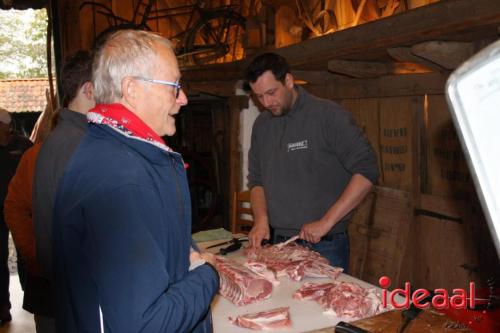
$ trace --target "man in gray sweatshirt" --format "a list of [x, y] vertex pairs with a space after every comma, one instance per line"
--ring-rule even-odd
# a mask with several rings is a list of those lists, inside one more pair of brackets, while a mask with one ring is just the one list
[[350, 114], [332, 101], [313, 96], [294, 84], [294, 79], [285, 58], [273, 53], [266, 53], [255, 58], [246, 70], [246, 81], [254, 96], [266, 110], [259, 115], [253, 126], [249, 162], [248, 184], [251, 191], [251, 201], [254, 217], [254, 225], [249, 235], [251, 245], [259, 248], [263, 239], [270, 239], [270, 225], [274, 230], [274, 242], [279, 242], [298, 234], [302, 243], [325, 256], [332, 265], [348, 269], [349, 257], [349, 246], [347, 226], [352, 211], [370, 191], [378, 176], [377, 157], [360, 129], [354, 122]]

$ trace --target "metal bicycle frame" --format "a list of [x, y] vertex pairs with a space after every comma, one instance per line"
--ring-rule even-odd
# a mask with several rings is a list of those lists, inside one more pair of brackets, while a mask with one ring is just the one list
[[[207, 22], [207, 13], [215, 12], [221, 10], [231, 10], [235, 8], [235, 5], [229, 5], [206, 9], [201, 5], [199, 0], [195, 0], [192, 4], [154, 10], [155, 14], [151, 15], [153, 6], [157, 0], [150, 0], [140, 1], [135, 4], [132, 19], [128, 20], [115, 14], [112, 9], [105, 5], [97, 2], [89, 1], [85, 1], [80, 6], [80, 10], [86, 5], [93, 6], [99, 8], [96, 12], [108, 18], [108, 20], [113, 20], [113, 26], [129, 24], [135, 28], [152, 30], [148, 25], [148, 21], [163, 19], [183, 15], [189, 15], [189, 18], [183, 31], [167, 38], [172, 39], [176, 39], [180, 40], [180, 46], [176, 46], [176, 55], [180, 58], [199, 53], [203, 53], [207, 50], [202, 50], [187, 52], [185, 48], [185, 39], [189, 34], [198, 21]], [[194, 20], [196, 13], [198, 13], [198, 20]], [[141, 16], [139, 23], [135, 21]], [[140, 11], [144, 8], [143, 12]]]

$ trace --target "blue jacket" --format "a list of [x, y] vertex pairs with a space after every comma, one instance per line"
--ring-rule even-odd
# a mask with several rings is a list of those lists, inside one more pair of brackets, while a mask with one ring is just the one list
[[58, 332], [101, 332], [99, 307], [103, 314], [104, 332], [211, 332], [210, 303], [219, 286], [218, 275], [210, 265], [202, 265], [188, 272], [191, 241], [191, 212], [189, 192], [182, 158], [179, 154], [166, 152], [146, 142], [129, 138], [107, 126], [91, 124], [87, 133], [73, 156], [60, 184], [55, 203], [53, 232], [54, 242], [54, 277], [57, 288], [56, 311], [56, 324]]

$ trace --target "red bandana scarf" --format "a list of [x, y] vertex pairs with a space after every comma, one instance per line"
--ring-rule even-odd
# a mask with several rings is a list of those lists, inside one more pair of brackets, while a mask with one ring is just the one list
[[90, 123], [102, 124], [107, 125], [128, 137], [138, 139], [154, 145], [165, 151], [172, 152], [174, 151], [166, 145], [163, 139], [159, 136], [147, 125], [138, 117], [121, 104], [116, 103], [114, 104], [98, 104], [87, 113], [87, 118]]

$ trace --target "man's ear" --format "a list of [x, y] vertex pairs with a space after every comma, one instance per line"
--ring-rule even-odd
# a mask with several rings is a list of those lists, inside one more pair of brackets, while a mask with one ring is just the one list
[[137, 84], [136, 80], [135, 80], [130, 77], [126, 77], [122, 80], [121, 87], [121, 91], [122, 93], [121, 100], [127, 104], [133, 107], [137, 106], [136, 105], [136, 101], [138, 97], [138, 93], [139, 93]]
[[93, 85], [90, 81], [83, 83], [83, 92], [87, 99], [92, 99], [93, 97]]
[[294, 86], [294, 78], [292, 74], [291, 73], [287, 73], [285, 77], [285, 85], [288, 89], [292, 89]]

